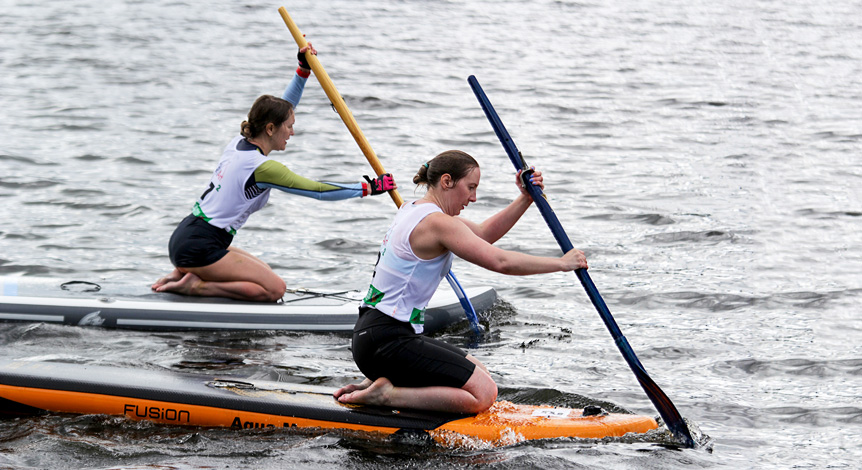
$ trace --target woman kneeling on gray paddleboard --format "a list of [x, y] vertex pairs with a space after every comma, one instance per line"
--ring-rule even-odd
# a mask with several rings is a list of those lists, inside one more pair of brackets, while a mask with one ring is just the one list
[[[362, 383], [344, 386], [333, 394], [341, 402], [464, 413], [477, 413], [487, 409], [496, 401], [497, 387], [484, 365], [463, 350], [439, 340], [423, 336], [424, 310], [452, 263], [453, 255], [490, 270], [508, 275], [528, 275], [588, 268], [583, 251], [574, 249], [559, 258], [534, 256], [501, 249], [491, 245], [510, 230], [533, 202], [517, 177], [521, 194], [504, 209], [479, 224], [457, 217], [468, 204], [475, 201], [480, 178], [479, 165], [469, 154], [454, 150], [441, 153], [420, 168], [413, 182], [428, 188], [424, 198], [402, 205], [385, 235], [369, 290], [360, 308], [359, 318], [354, 328], [352, 347], [354, 360], [366, 378]], [[531, 176], [531, 183], [544, 189], [542, 173], [536, 170]]]
[[173, 292], [188, 295], [225, 297], [242, 300], [274, 302], [282, 298], [287, 284], [266, 263], [246, 251], [231, 245], [234, 236], [250, 215], [264, 207], [269, 197], [270, 189], [274, 188], [290, 193], [322, 200], [337, 200], [381, 194], [396, 187], [391, 175], [385, 174], [373, 179], [365, 178], [367, 182], [348, 184], [314, 181], [295, 174], [283, 164], [267, 157], [272, 150], [283, 151], [294, 132], [295, 109], [311, 71], [305, 59], [306, 51], [317, 54], [310, 44], [298, 53], [300, 65], [281, 99], [265, 94], [256, 100], [241, 127], [241, 133], [227, 145], [206, 189], [195, 204], [192, 213], [181, 222], [172, 234], [169, 244], [170, 259], [175, 268], [169, 275], [154, 282], [152, 289], [158, 292]]

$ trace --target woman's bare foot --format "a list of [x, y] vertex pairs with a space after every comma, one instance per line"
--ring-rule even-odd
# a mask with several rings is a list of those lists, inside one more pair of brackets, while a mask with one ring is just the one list
[[152, 290], [156, 291], [167, 283], [172, 282], [178, 281], [182, 278], [184, 274], [176, 267], [171, 273], [166, 276], [161, 278], [154, 283], [151, 287]]
[[338, 393], [347, 388], [357, 386], [349, 385], [336, 392], [338, 401], [342, 403], [364, 404], [373, 405], [385, 405], [389, 404], [389, 393], [395, 388], [388, 379], [380, 377], [367, 387], [360, 389], [355, 389], [346, 393]]
[[189, 272], [177, 281], [168, 282], [161, 286], [155, 289], [158, 292], [171, 292], [186, 295], [193, 295], [193, 291], [197, 288], [199, 284], [203, 282], [199, 276]]
[[336, 391], [333, 395], [336, 399], [343, 395], [359, 390], [363, 390], [369, 387], [373, 382], [367, 378], [359, 384], [350, 384], [342, 387]]

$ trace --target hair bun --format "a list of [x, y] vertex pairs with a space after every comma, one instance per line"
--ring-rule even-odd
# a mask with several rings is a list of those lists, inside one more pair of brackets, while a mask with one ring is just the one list
[[[449, 150], [441, 153], [422, 165], [413, 179], [414, 184], [423, 184], [429, 187], [436, 185], [444, 174], [449, 174], [455, 182], [467, 175], [471, 170], [479, 166], [475, 159], [467, 153], [457, 150]], [[431, 169], [430, 167], [432, 163], [435, 168]]]

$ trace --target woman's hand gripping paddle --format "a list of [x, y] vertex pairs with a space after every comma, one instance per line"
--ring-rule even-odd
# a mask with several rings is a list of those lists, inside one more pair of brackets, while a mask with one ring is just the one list
[[[695, 447], [695, 442], [687, 426], [680, 414], [668, 397], [648, 375], [620, 330], [609, 310], [585, 269], [579, 269], [575, 272], [581, 283], [615, 341], [617, 346], [649, 398], [657, 409], [668, 428], [676, 438], [689, 447]], [[530, 170], [475, 77], [471, 75], [468, 81], [510, 159], [517, 170], [523, 170], [522, 177], [526, 188], [538, 207], [542, 215], [564, 253], [574, 248], [572, 244], [540, 188], [528, 183]]]
[[[315, 54], [306, 54], [306, 59], [327, 96], [359, 146], [368, 161], [378, 176], [386, 173], [380, 161], [361, 130], [351, 112]], [[462, 306], [474, 332], [478, 336], [482, 335], [483, 330], [479, 324], [476, 312], [462, 287], [450, 269], [446, 277], [448, 282], [454, 290]], [[280, 7], [278, 10], [300, 49], [307, 47], [307, 41], [284, 7]], [[404, 203], [397, 190], [393, 189], [389, 193], [396, 206], [400, 207]]]

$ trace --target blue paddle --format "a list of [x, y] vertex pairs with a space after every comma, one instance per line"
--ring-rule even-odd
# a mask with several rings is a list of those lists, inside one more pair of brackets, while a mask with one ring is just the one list
[[445, 277], [456, 294], [474, 333], [475, 337], [475, 343], [478, 343], [484, 332], [478, 320], [477, 314], [469, 299], [469, 298], [452, 271], [450, 270]]
[[[620, 330], [609, 310], [591, 279], [586, 269], [577, 269], [575, 273], [615, 341], [617, 346], [649, 398], [674, 436], [688, 447], [694, 447], [695, 443], [686, 424], [678, 411], [669, 398], [649, 376]], [[480, 85], [475, 77], [471, 75], [467, 80], [516, 169], [523, 170], [522, 175], [524, 185], [536, 204], [546, 222], [564, 253], [574, 248], [572, 244], [540, 188], [529, 183], [529, 174], [533, 172], [528, 167]]]

